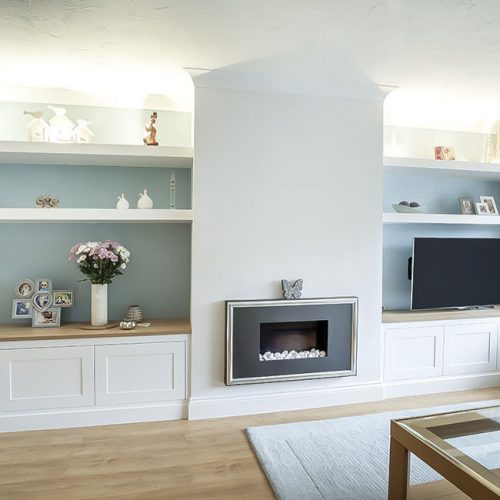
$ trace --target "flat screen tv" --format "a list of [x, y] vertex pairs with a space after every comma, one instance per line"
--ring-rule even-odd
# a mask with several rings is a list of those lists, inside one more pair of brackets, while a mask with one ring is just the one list
[[411, 309], [460, 308], [500, 304], [500, 239], [492, 238], [414, 238], [410, 273], [411, 283]]

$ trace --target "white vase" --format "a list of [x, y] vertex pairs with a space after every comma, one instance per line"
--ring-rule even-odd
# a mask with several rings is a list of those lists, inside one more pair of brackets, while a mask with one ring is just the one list
[[146, 188], [143, 193], [139, 193], [139, 199], [137, 204], [137, 208], [140, 209], [152, 209], [153, 207], [153, 201], [149, 196]]
[[91, 284], [91, 326], [105, 326], [108, 321], [108, 308], [107, 293], [108, 285], [106, 284], [103, 285], [99, 284]]

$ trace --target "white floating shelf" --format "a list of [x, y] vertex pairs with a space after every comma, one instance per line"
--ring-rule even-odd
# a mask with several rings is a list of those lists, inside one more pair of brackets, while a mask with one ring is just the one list
[[405, 158], [384, 157], [384, 168], [385, 172], [392, 173], [422, 175], [434, 175], [438, 176], [447, 175], [478, 178], [486, 180], [495, 180], [500, 181], [500, 164], [492, 163], [478, 163], [462, 161], [446, 161], [427, 159]]
[[49, 223], [63, 222], [70, 223], [117, 223], [187, 223], [193, 221], [193, 214], [192, 210], [173, 209], [153, 209], [149, 210], [133, 209], [124, 210], [112, 209], [96, 209], [62, 208], [45, 209], [35, 208], [2, 208], [0, 211], [0, 222]]
[[445, 214], [417, 214], [395, 213], [383, 213], [383, 220], [384, 224], [465, 224], [488, 225], [500, 225], [500, 217], [492, 215], [467, 215]]
[[83, 165], [106, 166], [151, 167], [192, 168], [193, 159], [193, 148], [187, 147], [154, 146], [136, 145], [111, 145], [89, 144], [64, 144], [6, 141], [0, 141], [0, 164], [56, 165]]

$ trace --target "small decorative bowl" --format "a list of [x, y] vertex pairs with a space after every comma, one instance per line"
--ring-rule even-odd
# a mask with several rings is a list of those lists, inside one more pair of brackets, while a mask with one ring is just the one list
[[120, 328], [123, 330], [133, 330], [136, 326], [136, 322], [131, 320], [125, 319], [120, 322]]
[[396, 204], [392, 204], [392, 206], [395, 212], [400, 213], [425, 213], [425, 207], [421, 206], [417, 207], [411, 207], [404, 205]]

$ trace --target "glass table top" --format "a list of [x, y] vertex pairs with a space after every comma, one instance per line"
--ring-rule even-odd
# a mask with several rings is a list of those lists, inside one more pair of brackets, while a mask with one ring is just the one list
[[451, 413], [434, 415], [416, 418], [399, 419], [394, 421], [399, 425], [453, 462], [459, 465], [468, 473], [479, 476], [484, 480], [500, 488], [500, 407], [490, 407]]

